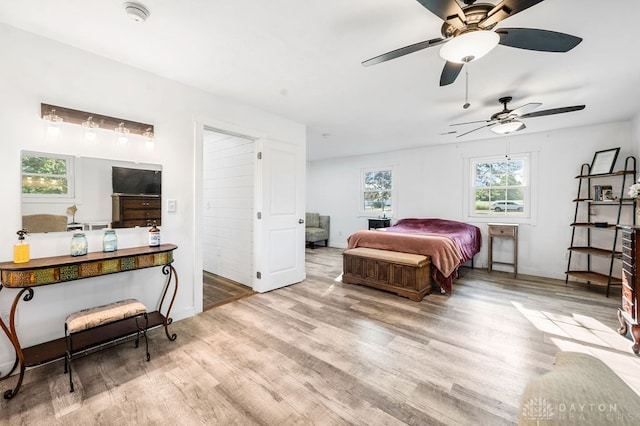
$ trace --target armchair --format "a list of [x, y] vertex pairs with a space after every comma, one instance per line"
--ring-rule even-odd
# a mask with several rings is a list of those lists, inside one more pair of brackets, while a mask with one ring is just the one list
[[305, 241], [311, 249], [315, 248], [315, 243], [319, 241], [323, 241], [326, 248], [328, 244], [330, 226], [330, 217], [325, 215], [321, 215], [318, 213], [311, 213], [307, 212], [305, 219]]

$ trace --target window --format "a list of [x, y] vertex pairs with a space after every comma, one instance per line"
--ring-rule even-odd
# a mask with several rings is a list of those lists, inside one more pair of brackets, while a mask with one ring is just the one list
[[363, 170], [362, 175], [362, 189], [361, 208], [365, 215], [374, 216], [380, 216], [391, 215], [393, 210], [393, 170], [390, 166], [389, 168], [373, 169]]
[[50, 154], [23, 152], [21, 156], [22, 186], [22, 194], [34, 197], [73, 197], [73, 158], [68, 156], [57, 156]]
[[500, 157], [476, 159], [471, 161], [471, 207], [470, 212], [472, 216], [490, 216], [527, 217], [530, 210], [529, 201], [529, 155], [513, 155], [508, 158]]

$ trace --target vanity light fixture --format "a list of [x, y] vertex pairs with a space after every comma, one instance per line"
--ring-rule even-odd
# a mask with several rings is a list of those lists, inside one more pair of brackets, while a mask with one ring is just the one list
[[145, 149], [149, 150], [153, 150], [155, 146], [154, 135], [154, 134], [151, 128], [148, 128], [143, 134], [143, 135], [146, 139], [145, 144]]
[[118, 142], [120, 145], [124, 145], [128, 143], [128, 135], [130, 131], [125, 127], [123, 122], [122, 122], [114, 129], [117, 134], [118, 132]]
[[96, 140], [97, 136], [96, 129], [99, 128], [99, 125], [93, 121], [93, 117], [89, 116], [86, 121], [81, 124], [85, 130], [84, 134], [84, 138], [86, 142], [91, 142]]
[[135, 135], [142, 136], [147, 139], [153, 139], [154, 135], [154, 127], [152, 124], [144, 123], [78, 110], [42, 103], [41, 104], [41, 117], [48, 122], [48, 127], [54, 125], [58, 127], [59, 134], [61, 122], [83, 126], [85, 130], [85, 140], [88, 141], [92, 140], [89, 134], [92, 131], [96, 137], [98, 129], [113, 129], [118, 135], [118, 140], [125, 144], [129, 135]]
[[48, 114], [43, 112], [42, 117], [47, 123], [47, 135], [55, 139], [59, 134], [61, 129], [61, 123], [63, 122], [63, 118], [56, 114], [55, 108], [50, 108]]

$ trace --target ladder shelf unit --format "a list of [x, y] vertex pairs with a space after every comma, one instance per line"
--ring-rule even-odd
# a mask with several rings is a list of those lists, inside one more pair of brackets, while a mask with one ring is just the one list
[[[573, 201], [575, 205], [574, 219], [570, 225], [572, 229], [570, 246], [568, 248], [568, 259], [565, 283], [567, 283], [570, 277], [595, 285], [606, 286], [606, 294], [608, 298], [611, 285], [622, 285], [621, 268], [613, 268], [623, 258], [619, 238], [623, 218], [630, 221], [627, 225], [636, 225], [636, 198], [628, 198], [627, 193], [628, 187], [636, 181], [636, 159], [632, 155], [625, 158], [624, 169], [612, 173], [591, 175], [590, 164], [581, 164], [580, 173], [576, 178], [578, 182], [577, 196]], [[611, 183], [608, 199], [604, 199], [601, 193], [591, 184], [597, 180]], [[615, 222], [598, 221], [598, 217], [612, 217]], [[608, 216], [602, 212], [596, 214], [596, 209], [608, 211]], [[597, 266], [596, 258], [603, 259]]]

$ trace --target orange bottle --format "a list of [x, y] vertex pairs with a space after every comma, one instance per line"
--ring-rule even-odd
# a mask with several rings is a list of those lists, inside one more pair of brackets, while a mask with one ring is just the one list
[[20, 229], [22, 230], [17, 231], [18, 238], [18, 242], [14, 246], [14, 250], [13, 263], [25, 263], [30, 261], [30, 248], [29, 244], [25, 240], [25, 236], [28, 232], [24, 229]]

